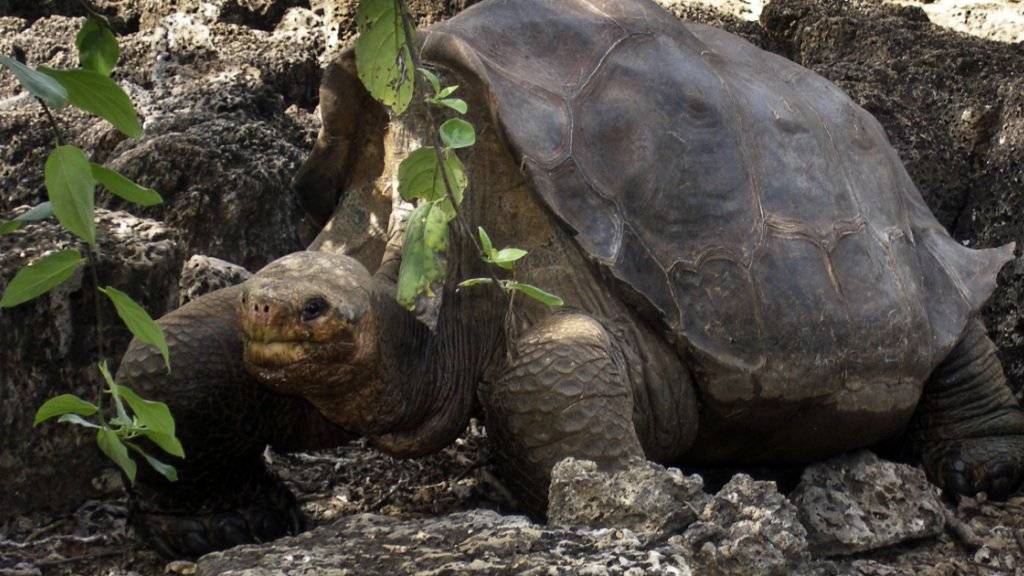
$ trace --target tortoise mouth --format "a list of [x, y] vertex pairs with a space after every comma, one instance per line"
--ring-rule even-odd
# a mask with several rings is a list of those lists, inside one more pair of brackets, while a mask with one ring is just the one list
[[258, 339], [247, 337], [244, 341], [244, 361], [247, 366], [258, 371], [274, 371], [300, 365], [305, 365], [311, 367], [335, 363], [349, 356], [356, 347], [354, 342], [339, 339], [324, 341], [290, 339]]
[[244, 357], [245, 363], [256, 368], [271, 369], [282, 368], [309, 360], [321, 346], [314, 342], [294, 340], [271, 340], [267, 341], [246, 339]]

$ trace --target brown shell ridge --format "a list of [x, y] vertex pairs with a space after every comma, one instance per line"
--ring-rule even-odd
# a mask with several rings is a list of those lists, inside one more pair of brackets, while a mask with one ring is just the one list
[[629, 33], [624, 31], [624, 35], [613, 42], [601, 57], [597, 63], [584, 80], [570, 95], [566, 102], [567, 107], [569, 111], [569, 119], [568, 136], [569, 140], [568, 155], [572, 156], [575, 130], [575, 103], [578, 98], [585, 95], [593, 80], [599, 73], [611, 54], [623, 44], [628, 41], [640, 38], [652, 38], [653, 36], [648, 33]]

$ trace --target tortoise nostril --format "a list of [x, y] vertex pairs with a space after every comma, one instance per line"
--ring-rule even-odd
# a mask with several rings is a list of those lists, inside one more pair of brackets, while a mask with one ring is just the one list
[[263, 307], [263, 312], [265, 313], [269, 313], [269, 305], [266, 305], [266, 303]]

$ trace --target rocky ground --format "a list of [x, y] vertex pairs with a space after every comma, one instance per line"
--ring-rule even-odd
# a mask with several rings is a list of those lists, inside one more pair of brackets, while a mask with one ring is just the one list
[[[786, 484], [786, 499], [771, 485], [712, 473], [705, 498], [687, 491], [694, 518], [678, 518], [653, 540], [640, 529], [587, 530], [539, 526], [481, 510], [510, 511], [488, 467], [481, 430], [473, 429], [456, 445], [429, 459], [399, 462], [357, 445], [319, 454], [269, 455], [319, 528], [302, 538], [169, 567], [179, 573], [227, 574], [250, 568], [248, 574], [317, 573], [348, 565], [351, 573], [400, 572], [410, 565], [434, 573], [517, 573], [535, 569], [594, 574], [614, 573], [1001, 574], [1024, 574], [1024, 496], [999, 504], [965, 499], [958, 504], [908, 511], [898, 493], [920, 483], [895, 469], [837, 464], [816, 482], [832, 491], [815, 495]], [[122, 56], [116, 78], [131, 92], [147, 132], [140, 141], [126, 141], [106, 124], [71, 111], [61, 113], [62, 130], [91, 155], [164, 194], [166, 204], [127, 214], [115, 199], [102, 198], [100, 280], [127, 289], [157, 315], [202, 291], [243, 277], [237, 268], [203, 285], [191, 271], [196, 253], [252, 268], [303, 246], [311, 231], [287, 189], [318, 128], [315, 93], [324, 59], [353, 35], [354, 0], [94, 0], [120, 33]], [[956, 238], [974, 247], [1024, 241], [1024, 41], [1024, 4], [999, 0], [847, 1], [835, 0], [659, 0], [680, 17], [720, 26], [817, 71], [837, 83], [882, 122], [934, 212]], [[89, 277], [76, 277], [58, 292], [0, 316], [0, 574], [159, 574], [166, 569], [126, 528], [120, 480], [105, 467], [90, 439], [54, 426], [31, 429], [30, 415], [45, 398], [69, 391], [91, 394], [91, 363], [98, 351]], [[0, 218], [6, 220], [44, 197], [41, 168], [51, 137], [35, 103], [4, 72], [0, 79]], [[20, 53], [33, 65], [75, 66], [73, 39], [83, 14], [76, 0], [0, 0], [0, 54]], [[1024, 265], [1020, 258], [1006, 267], [985, 316], [1015, 390], [1024, 384]], [[850, 470], [886, 470], [889, 492], [868, 498], [862, 531], [840, 540], [861, 550], [827, 560], [835, 548], [811, 528], [835, 517], [807, 515], [809, 503], [850, 507], [866, 496], [849, 483]], [[32, 258], [75, 241], [50, 223], [39, 223], [0, 239], [0, 286]], [[423, 24], [462, 9], [470, 0], [417, 0], [410, 3]], [[870, 528], [869, 516], [891, 508], [909, 520], [897, 540]], [[570, 518], [623, 506], [620, 502], [595, 503], [569, 494], [563, 512]], [[671, 501], [677, 476], [642, 472]], [[128, 338], [112, 330], [102, 334], [102, 347], [119, 355]], [[583, 466], [573, 472], [580, 485], [614, 482], [590, 476]], [[641, 516], [654, 519], [667, 508], [655, 506]]]

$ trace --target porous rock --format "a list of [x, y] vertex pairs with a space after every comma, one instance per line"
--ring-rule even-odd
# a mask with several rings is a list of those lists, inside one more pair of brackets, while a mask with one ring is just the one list
[[939, 535], [945, 526], [943, 507], [937, 487], [929, 483], [922, 470], [906, 465], [883, 461], [869, 451], [859, 451], [807, 466], [799, 484], [790, 497], [799, 510], [801, 520], [808, 533], [808, 542], [813, 553], [826, 556], [856, 553], [892, 545], [909, 540]]
[[183, 266], [179, 280], [179, 307], [207, 293], [241, 283], [251, 277], [252, 273], [242, 267], [223, 260], [202, 255], [193, 255]]
[[[72, 505], [97, 494], [103, 483], [90, 481], [110, 465], [96, 448], [95, 436], [79, 428], [53, 422], [32, 428], [33, 414], [44, 401], [59, 394], [72, 393], [95, 401], [100, 377], [95, 367], [104, 350], [107, 360], [115, 363], [131, 337], [104, 296], [99, 295], [104, 330], [97, 340], [96, 295], [91, 275], [80, 267], [67, 282], [37, 299], [0, 312], [0, 427], [0, 478], [4, 478], [0, 496], [0, 516], [31, 510], [53, 509]], [[98, 258], [97, 275], [101, 286], [112, 286], [126, 292], [155, 317], [176, 305], [177, 296], [175, 288], [181, 257], [176, 232], [159, 222], [101, 209], [97, 211]], [[84, 254], [86, 248], [53, 220], [30, 224], [11, 234], [0, 237], [0, 291], [5, 287], [18, 269], [54, 251], [75, 248]], [[22, 207], [2, 216], [4, 220], [27, 209]]]
[[555, 526], [574, 526], [627, 528], [639, 534], [654, 538], [665, 538], [681, 532], [694, 521], [708, 499], [708, 495], [703, 492], [703, 479], [698, 475], [685, 476], [679, 469], [663, 467], [650, 461], [639, 461], [625, 470], [610, 472], [599, 471], [596, 462], [566, 458], [554, 466], [549, 492], [548, 521]]
[[799, 519], [796, 507], [779, 492], [775, 483], [768, 481], [757, 481], [745, 474], [737, 474], [713, 496], [698, 518], [682, 535], [670, 537], [669, 542], [683, 546], [696, 564], [702, 566], [702, 574], [721, 576], [780, 575], [792, 573], [796, 566], [808, 561], [806, 531]]
[[[219, 23], [208, 25], [178, 12], [166, 18], [163, 27], [122, 37], [122, 58], [116, 76], [133, 99], [146, 132], [142, 140], [129, 140], [105, 121], [68, 108], [59, 113], [65, 140], [81, 147], [93, 161], [102, 162], [163, 195], [165, 203], [147, 208], [131, 207], [134, 213], [164, 221], [182, 232], [185, 253], [203, 253], [258, 268], [277, 257], [302, 248], [299, 231], [304, 217], [290, 191], [290, 179], [311, 145], [318, 123], [310, 108], [320, 78], [317, 41], [288, 28], [272, 33]], [[0, 212], [21, 204], [34, 204], [46, 197], [41, 170], [54, 137], [37, 103], [18, 88], [9, 75], [0, 75], [0, 95], [11, 94], [0, 102], [0, 137], [9, 136], [11, 145], [0, 150], [0, 186]], [[23, 49], [30, 64], [66, 67], [76, 64], [73, 40], [81, 19], [57, 16], [41, 19], [15, 37], [12, 45]], [[101, 193], [98, 204], [117, 209], [129, 206], [123, 201]]]
[[243, 546], [205, 556], [198, 561], [198, 576], [271, 576], [384, 574], [421, 575], [488, 575], [499, 574], [664, 575], [687, 576], [695, 574], [677, 546], [647, 544], [626, 530], [604, 529], [597, 530], [556, 528], [534, 524], [520, 516], [503, 516], [488, 510], [474, 510], [439, 517], [408, 520], [372, 514], [353, 515], [303, 534], [259, 546]]

